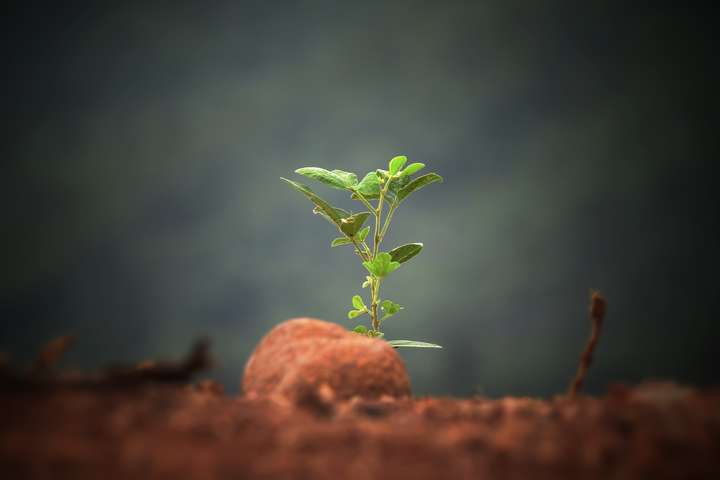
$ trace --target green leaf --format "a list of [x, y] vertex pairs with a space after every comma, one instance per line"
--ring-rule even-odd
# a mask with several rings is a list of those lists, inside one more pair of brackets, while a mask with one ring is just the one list
[[356, 185], [355, 190], [361, 193], [365, 197], [369, 199], [376, 198], [379, 196], [381, 188], [380, 182], [376, 172], [373, 171], [366, 174], [364, 178]]
[[319, 181], [337, 189], [344, 189], [351, 185], [346, 182], [343, 178], [335, 173], [319, 167], [303, 167], [294, 171], [299, 174]]
[[399, 191], [409, 183], [410, 183], [411, 179], [409, 176], [399, 176], [392, 180], [388, 189], [389, 192], [396, 196]]
[[400, 171], [407, 161], [407, 156], [396, 156], [390, 160], [389, 165], [389, 174], [394, 175]]
[[413, 163], [409, 165], [400, 173], [401, 176], [406, 177], [415, 173], [419, 171], [425, 167], [425, 164], [421, 163]]
[[374, 261], [364, 261], [366, 262], [362, 262], [363, 266], [372, 274], [378, 277], [381, 276], [376, 273], [378, 270]]
[[381, 307], [386, 317], [392, 316], [404, 308], [400, 305], [390, 300], [382, 300]]
[[331, 248], [334, 247], [345, 245], [352, 244], [352, 240], [346, 237], [339, 237], [332, 240], [331, 244]]
[[386, 252], [380, 252], [373, 260], [364, 262], [363, 265], [370, 273], [379, 278], [385, 277], [401, 266], [400, 263], [392, 260], [390, 254]]
[[383, 258], [383, 263], [385, 267], [386, 274], [384, 275], [387, 275], [391, 273], [400, 267], [400, 263], [392, 260], [391, 255], [390, 257], [389, 253], [384, 253]]
[[348, 317], [349, 319], [353, 319], [366, 313], [366, 310], [350, 310], [348, 313]]
[[[336, 222], [326, 214], [323, 210], [316, 206], [313, 209], [313, 213], [320, 215], [332, 224], [337, 226]], [[345, 218], [351, 215], [351, 213], [341, 208], [337, 207], [332, 207], [337, 215], [341, 218]]]
[[426, 342], [407, 340], [391, 340], [387, 342], [395, 348], [444, 348], [439, 345]]
[[360, 229], [368, 217], [371, 215], [370, 212], [360, 212], [352, 215], [346, 218], [341, 219], [341, 223], [340, 230], [344, 233], [349, 237], [353, 237]]
[[345, 183], [346, 187], [355, 186], [358, 182], [357, 175], [354, 173], [341, 170], [333, 170], [330, 172], [337, 176]]
[[443, 180], [441, 176], [435, 173], [429, 173], [414, 179], [400, 190], [397, 195], [397, 199], [398, 203], [402, 202], [409, 195], [415, 191], [435, 182], [441, 181]]
[[305, 195], [308, 198], [317, 206], [317, 212], [320, 213], [331, 221], [340, 228], [342, 216], [338, 214], [338, 209], [333, 207], [319, 196], [316, 193], [306, 186], [297, 182], [281, 177], [281, 179], [289, 184], [294, 188]]
[[359, 242], [363, 242], [366, 238], [370, 230], [370, 226], [366, 226], [355, 235], [355, 237], [358, 241]]
[[363, 334], [367, 334], [368, 330], [364, 325], [358, 325], [352, 330], [356, 333]]
[[402, 263], [406, 262], [418, 254], [419, 254], [423, 247], [423, 243], [410, 243], [397, 247], [389, 252], [392, 260], [397, 262]]
[[354, 295], [352, 298], [352, 304], [357, 310], [367, 309], [361, 296], [359, 295]]

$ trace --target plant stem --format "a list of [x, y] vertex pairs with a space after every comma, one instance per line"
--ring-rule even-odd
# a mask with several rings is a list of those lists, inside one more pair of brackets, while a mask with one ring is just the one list
[[358, 191], [354, 191], [354, 194], [357, 195], [358, 199], [372, 212], [376, 211], [375, 210], [375, 209], [369, 201]]
[[[378, 225], [380, 222], [380, 213], [382, 209], [382, 201], [378, 201], [378, 206], [376, 209], [359, 191], [354, 191], [357, 197], [369, 210], [374, 215], [375, 221], [375, 231], [373, 248], [372, 251], [366, 242], [362, 240], [361, 245], [365, 250], [363, 251], [354, 238], [353, 242], [364, 261], [373, 261], [377, 253], [379, 244], [377, 240], [378, 238]], [[371, 303], [369, 312], [371, 319], [371, 325], [372, 331], [379, 331], [379, 324], [377, 311], [379, 287], [380, 282], [379, 278], [371, 276], [370, 286], [371, 296]]]
[[[379, 326], [377, 310], [379, 299], [379, 294], [380, 278], [372, 276], [371, 289], [371, 307], [370, 312], [372, 328], [373, 331], [379, 331], [380, 326]], [[373, 248], [372, 258], [375, 259], [377, 255], [380, 241], [379, 240], [379, 225], [381, 220], [382, 200], [382, 193], [378, 204], [378, 208], [374, 210], [375, 218], [375, 228]]]
[[[374, 247], [374, 252], [373, 259], [377, 255], [382, 238], [381, 230], [385, 230], [385, 226], [381, 229], [383, 203], [388, 191], [391, 182], [391, 178], [387, 178], [385, 182], [384, 186], [381, 190], [378, 202], [378, 206], [375, 212], [376, 224], [375, 224]], [[387, 218], [386, 221], [387, 224]]]
[[379, 278], [374, 278], [371, 288], [371, 294], [372, 300], [370, 313], [371, 317], [372, 330], [378, 332], [380, 331], [380, 324], [378, 318], [378, 314], [377, 310], [378, 308], [380, 280]]
[[[389, 226], [390, 220], [397, 206], [394, 202], [392, 203], [384, 224], [382, 222], [382, 212], [386, 196], [391, 182], [391, 178], [387, 178], [383, 188], [381, 189], [377, 207], [375, 207], [358, 191], [353, 192], [362, 203], [368, 208], [375, 218], [375, 223], [373, 239], [373, 246], [372, 251], [365, 241], [358, 243], [355, 239], [351, 239], [360, 257], [365, 261], [372, 261], [376, 258], [379, 251], [380, 244]], [[370, 287], [371, 293], [371, 303], [369, 311], [371, 319], [372, 331], [376, 332], [380, 332], [380, 322], [378, 314], [380, 278], [371, 275]]]
[[349, 237], [355, 247], [357, 252], [364, 261], [368, 261], [370, 257], [369, 256], [369, 250], [367, 246], [363, 241], [363, 244], [368, 252], [363, 251], [361, 247], [358, 243], [356, 239]]
[[381, 228], [380, 237], [380, 242], [383, 239], [388, 229], [393, 215], [398, 206], [397, 203], [393, 202], [390, 206], [390, 208], [384, 224], [382, 230]]
[[380, 235], [379, 237], [381, 219], [383, 203], [383, 197], [382, 192], [378, 202], [378, 208], [374, 211], [375, 217], [374, 242], [373, 247], [373, 259], [377, 256], [379, 249], [380, 239]]
[[[381, 229], [382, 219], [382, 213], [384, 201], [388, 191], [391, 180], [387, 178], [384, 187], [381, 189], [377, 208], [373, 209], [375, 220], [375, 225], [372, 257], [373, 261], [377, 256], [379, 252], [379, 247], [385, 232], [389, 225], [389, 219], [394, 211], [395, 205], [391, 205], [389, 213], [385, 223]], [[372, 330], [376, 332], [380, 332], [380, 321], [378, 315], [379, 293], [381, 279], [374, 276], [371, 285], [371, 304], [370, 313], [372, 325]]]
[[361, 244], [364, 248], [367, 255], [368, 259], [370, 259], [372, 253], [369, 247], [365, 241], [362, 241]]

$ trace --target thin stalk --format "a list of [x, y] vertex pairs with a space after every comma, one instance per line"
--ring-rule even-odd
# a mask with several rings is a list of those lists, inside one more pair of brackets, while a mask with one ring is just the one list
[[368, 256], [369, 259], [372, 253], [369, 247], [365, 241], [362, 241], [361, 244], [365, 249], [366, 253]]
[[[357, 197], [368, 209], [375, 216], [375, 232], [373, 248], [372, 251], [369, 246], [365, 241], [361, 242], [362, 247], [366, 250], [364, 251], [359, 247], [357, 242], [353, 238], [353, 242], [360, 253], [362, 258], [366, 261], [371, 261], [376, 257], [378, 246], [377, 238], [378, 230], [378, 225], [380, 221], [379, 213], [382, 209], [382, 199], [378, 203], [378, 208], [374, 207], [360, 192], [354, 191]], [[371, 300], [370, 311], [372, 330], [379, 331], [379, 324], [377, 310], [380, 279], [371, 276], [370, 291], [371, 289]]]
[[371, 297], [372, 299], [370, 312], [371, 318], [372, 330], [379, 332], [380, 330], [380, 323], [378, 319], [378, 313], [379, 289], [381, 281], [379, 278], [374, 278], [371, 287]]
[[[379, 294], [380, 278], [372, 276], [371, 289], [371, 306], [370, 311], [372, 330], [375, 331], [379, 331], [378, 315], [377, 310], [379, 298]], [[375, 222], [375, 228], [373, 248], [372, 258], [374, 259], [377, 255], [379, 246], [379, 225], [381, 221], [382, 199], [382, 192], [378, 204], [378, 209], [374, 210]]]
[[389, 227], [390, 223], [391, 220], [398, 205], [397, 203], [393, 202], [390, 207], [389, 211], [382, 229], [381, 228], [380, 237], [380, 242], [383, 239]]
[[357, 240], [351, 237], [349, 237], [355, 247], [357, 252], [365, 262], [369, 260], [369, 250], [364, 241], [363, 244], [368, 251], [367, 252], [367, 253], [362, 250], [360, 244], [358, 244]]
[[352, 192], [357, 196], [360, 201], [372, 212], [376, 211], [374, 206], [358, 191], [357, 191]]
[[379, 247], [380, 243], [382, 239], [380, 226], [382, 222], [382, 215], [383, 203], [388, 191], [391, 181], [389, 177], [385, 182], [384, 186], [381, 190], [378, 202], [378, 206], [375, 212], [375, 216], [376, 220], [375, 227], [374, 243], [373, 258], [378, 255]]
[[[390, 185], [390, 179], [386, 179], [385, 186], [381, 189], [377, 208], [373, 210], [375, 218], [375, 228], [372, 259], [376, 259], [383, 236], [383, 232], [387, 230], [387, 225], [388, 219], [386, 219], [386, 223], [381, 230], [383, 205]], [[371, 288], [371, 304], [370, 313], [373, 331], [380, 332], [380, 322], [378, 314], [379, 292], [381, 282], [380, 278], [373, 277]], [[393, 205], [390, 211], [392, 214]]]
[[379, 233], [380, 229], [381, 217], [383, 202], [383, 198], [382, 193], [378, 203], [378, 208], [374, 211], [375, 221], [374, 237], [373, 250], [373, 259], [377, 256], [379, 248], [380, 240]]
[[589, 315], [591, 322], [591, 335], [581, 356], [576, 375], [569, 387], [568, 391], [569, 397], [575, 397], [582, 387], [593, 359], [593, 354], [601, 333], [604, 318], [607, 306], [607, 301], [598, 291], [591, 291], [591, 295], [589, 311]]

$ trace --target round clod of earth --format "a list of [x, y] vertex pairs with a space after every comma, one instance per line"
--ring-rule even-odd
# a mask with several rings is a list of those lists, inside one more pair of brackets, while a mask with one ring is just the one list
[[404, 363], [396, 351], [384, 340], [371, 338], [348, 331], [336, 324], [310, 318], [297, 318], [281, 323], [270, 331], [258, 344], [246, 365], [242, 383], [242, 391], [249, 396], [265, 396], [280, 395], [294, 402], [311, 388], [321, 391], [326, 398], [329, 394], [335, 400], [347, 400], [354, 397], [367, 398], [379, 398], [385, 396], [397, 398], [407, 397], [411, 394], [409, 379]]

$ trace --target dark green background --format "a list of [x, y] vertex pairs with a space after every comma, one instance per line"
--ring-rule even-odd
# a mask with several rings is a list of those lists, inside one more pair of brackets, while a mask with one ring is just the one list
[[[434, 341], [447, 347], [441, 351], [403, 351], [417, 394], [551, 395], [565, 389], [589, 330], [586, 309], [589, 288], [599, 288], [609, 299], [608, 321], [589, 380], [590, 391], [601, 392], [609, 382], [658, 377], [702, 384], [717, 383], [714, 346], [719, 330], [713, 307], [716, 301], [715, 181], [709, 168], [715, 126], [716, 52], [710, 47], [710, 12], [667, 6], [639, 7], [630, 2], [199, 2], [195, 4], [131, 2], [113, 8], [27, 4], [7, 7], [2, 34], [3, 163], [1, 180], [4, 254], [0, 302], [0, 349], [26, 362], [45, 339], [71, 332], [79, 338], [65, 364], [90, 369], [109, 362], [180, 356], [199, 333], [211, 336], [219, 367], [211, 374], [235, 391], [252, 346], [275, 324], [290, 317], [307, 315], [354, 325], [344, 318], [352, 295], [358, 291], [365, 272], [349, 249], [328, 249], [334, 229], [311, 212], [311, 204], [278, 179], [303, 165], [367, 172], [400, 153], [428, 165], [447, 179], [418, 193], [398, 212], [387, 244], [423, 241], [426, 250], [386, 281], [383, 293], [408, 308], [387, 323], [387, 337]], [[345, 207], [341, 192], [318, 188], [331, 201]]]

